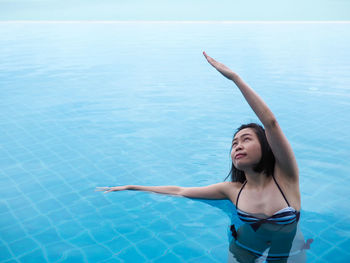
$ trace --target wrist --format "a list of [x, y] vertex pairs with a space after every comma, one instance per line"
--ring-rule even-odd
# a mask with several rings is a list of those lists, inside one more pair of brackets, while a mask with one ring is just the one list
[[239, 77], [239, 75], [237, 73], [233, 72], [230, 74], [230, 78], [232, 81], [236, 81]]

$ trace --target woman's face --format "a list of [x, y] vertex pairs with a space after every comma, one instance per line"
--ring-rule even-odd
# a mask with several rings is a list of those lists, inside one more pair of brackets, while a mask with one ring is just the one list
[[240, 170], [246, 170], [247, 168], [251, 168], [257, 164], [258, 164], [262, 156], [260, 143], [256, 134], [252, 128], [246, 128], [241, 130], [236, 134], [232, 143], [232, 147], [231, 156], [233, 163], [236, 168]]

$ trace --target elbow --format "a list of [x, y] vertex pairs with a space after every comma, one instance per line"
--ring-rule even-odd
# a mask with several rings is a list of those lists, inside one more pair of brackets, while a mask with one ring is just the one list
[[176, 195], [189, 198], [197, 198], [197, 194], [193, 191], [193, 188], [189, 187], [179, 187], [178, 191], [177, 191]]
[[274, 117], [272, 117], [268, 119], [264, 125], [265, 129], [273, 129], [277, 127], [278, 127], [278, 122], [276, 118]]
[[186, 197], [186, 188], [182, 187], [177, 187], [177, 188], [174, 194], [177, 195], [181, 196]]

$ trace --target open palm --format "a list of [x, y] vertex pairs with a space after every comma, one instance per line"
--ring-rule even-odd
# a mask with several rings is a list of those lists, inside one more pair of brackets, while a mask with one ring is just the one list
[[224, 76], [229, 79], [232, 80], [234, 75], [234, 72], [226, 66], [223, 64], [217, 61], [211, 57], [206, 54], [206, 52], [203, 52], [203, 54], [209, 63], [210, 64]]

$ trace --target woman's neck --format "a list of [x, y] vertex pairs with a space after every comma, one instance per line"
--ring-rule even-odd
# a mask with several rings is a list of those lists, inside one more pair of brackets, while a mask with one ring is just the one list
[[259, 188], [265, 188], [265, 187], [272, 179], [272, 177], [271, 176], [267, 176], [265, 173], [261, 172], [259, 173], [252, 170], [248, 171], [245, 171], [245, 175], [246, 177], [247, 183], [250, 187]]

